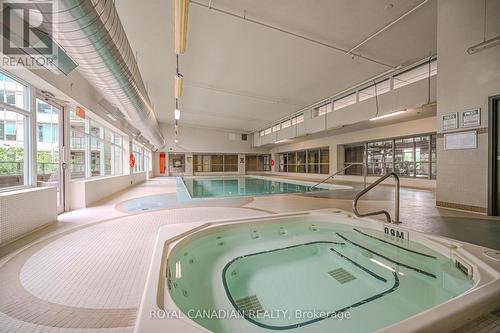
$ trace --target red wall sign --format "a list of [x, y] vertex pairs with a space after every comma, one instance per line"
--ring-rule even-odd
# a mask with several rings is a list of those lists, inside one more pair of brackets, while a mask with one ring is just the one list
[[275, 165], [275, 161], [273, 160], [271, 160], [271, 166], [274, 166]]

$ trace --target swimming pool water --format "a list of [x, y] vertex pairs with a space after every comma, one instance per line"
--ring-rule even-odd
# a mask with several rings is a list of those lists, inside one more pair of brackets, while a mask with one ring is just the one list
[[322, 190], [319, 188], [312, 188], [308, 185], [299, 184], [282, 181], [278, 181], [247, 176], [238, 176], [240, 177], [194, 178], [185, 178], [184, 183], [192, 199], [193, 198], [226, 197], [231, 196], [250, 196], [270, 194], [289, 193], [298, 193]]
[[167, 282], [171, 297], [182, 311], [187, 314], [211, 309], [240, 312], [243, 317], [238, 319], [193, 318], [197, 323], [214, 332], [255, 332], [281, 330], [293, 330], [299, 332], [370, 332], [400, 321], [457, 296], [473, 287], [473, 281], [455, 267], [452, 260], [420, 244], [412, 242], [404, 244], [397, 243], [381, 232], [357, 228], [347, 225], [321, 222], [313, 223], [289, 222], [264, 224], [258, 226], [240, 225], [197, 236], [188, 243], [178, 245], [170, 257], [168, 265]]

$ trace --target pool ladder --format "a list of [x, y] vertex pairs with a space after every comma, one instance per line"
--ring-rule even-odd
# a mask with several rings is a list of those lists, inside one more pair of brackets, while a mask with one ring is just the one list
[[[400, 180], [398, 175], [394, 172], [390, 172], [380, 178], [369, 186], [364, 188], [363, 190], [357, 193], [352, 203], [352, 209], [354, 213], [357, 217], [364, 217], [377, 215], [384, 214], [388, 223], [393, 223], [397, 224], [401, 223], [399, 216], [400, 204]], [[381, 183], [389, 177], [394, 177], [396, 183], [395, 196], [395, 209], [394, 207], [395, 214], [395, 218], [393, 221], [389, 212], [385, 210], [382, 210], [365, 213], [359, 213], [357, 206], [358, 202], [361, 197]]]

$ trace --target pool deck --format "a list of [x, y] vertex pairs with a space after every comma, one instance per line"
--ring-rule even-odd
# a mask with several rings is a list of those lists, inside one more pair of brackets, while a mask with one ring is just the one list
[[[179, 202], [176, 195], [177, 189], [175, 178], [155, 178], [147, 182], [130, 188], [89, 207], [60, 215], [57, 223], [0, 249], [0, 332], [132, 332], [143, 290], [157, 232], [163, 225], [231, 218], [260, 216], [270, 214], [335, 207], [350, 211], [352, 198], [360, 188], [359, 184], [351, 184], [352, 189], [302, 194], [284, 194], [254, 197], [225, 198], [193, 202]], [[406, 227], [421, 231], [437, 234], [493, 248], [500, 249], [500, 218], [496, 218], [450, 210], [435, 207], [435, 194], [431, 191], [401, 188], [401, 219]], [[393, 187], [381, 186], [366, 196], [360, 203], [360, 211], [392, 207]], [[481, 318], [456, 332], [500, 332], [500, 312], [496, 311]], [[153, 210], [141, 211], [130, 211], [124, 208], [123, 203], [129, 200], [152, 195], [164, 196], [165, 205]]]

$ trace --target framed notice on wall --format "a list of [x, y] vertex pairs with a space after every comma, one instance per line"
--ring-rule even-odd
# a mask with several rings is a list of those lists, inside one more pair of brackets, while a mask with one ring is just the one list
[[477, 131], [468, 131], [464, 132], [452, 133], [444, 134], [444, 150], [472, 149], [477, 148]]
[[480, 126], [481, 122], [480, 121], [480, 109], [478, 108], [476, 109], [469, 110], [463, 111], [461, 113], [461, 127], [476, 127]]
[[451, 113], [443, 115], [442, 114], [441, 124], [441, 128], [443, 131], [457, 129], [458, 127], [458, 113], [454, 112], [456, 113]]

